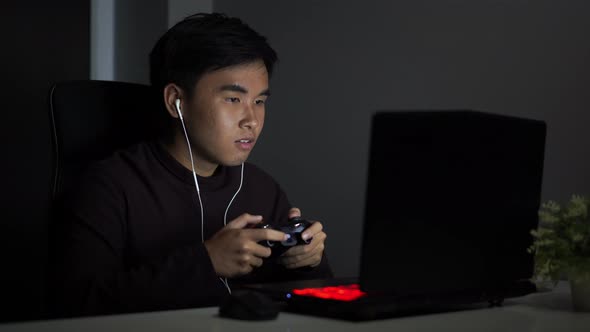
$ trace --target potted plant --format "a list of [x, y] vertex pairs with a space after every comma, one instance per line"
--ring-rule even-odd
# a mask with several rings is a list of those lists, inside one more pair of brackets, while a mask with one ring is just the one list
[[590, 311], [590, 198], [581, 196], [573, 195], [568, 203], [562, 206], [554, 201], [543, 203], [539, 212], [539, 226], [537, 230], [532, 230], [531, 233], [534, 239], [533, 244], [529, 247], [529, 252], [535, 254], [535, 276], [538, 281], [552, 281], [555, 285], [563, 275], [567, 276], [570, 282], [574, 310], [581, 311]]

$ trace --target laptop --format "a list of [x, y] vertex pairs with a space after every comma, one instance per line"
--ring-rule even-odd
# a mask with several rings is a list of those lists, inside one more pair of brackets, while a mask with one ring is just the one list
[[431, 311], [449, 310], [475, 303], [498, 305], [506, 298], [526, 295], [536, 290], [530, 281], [533, 271], [533, 256], [526, 251], [532, 241], [530, 230], [537, 228], [542, 181], [546, 127], [542, 121], [471, 111], [399, 111], [375, 113], [372, 118], [368, 173], [359, 277], [354, 279], [312, 280], [272, 284], [250, 285], [255, 289], [285, 300], [287, 311], [352, 320], [368, 320]]

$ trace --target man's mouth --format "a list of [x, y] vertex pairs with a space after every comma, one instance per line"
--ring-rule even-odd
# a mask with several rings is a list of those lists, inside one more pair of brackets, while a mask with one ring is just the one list
[[255, 139], [251, 138], [244, 138], [236, 141], [235, 141], [237, 144], [239, 149], [248, 151], [252, 149], [254, 145]]

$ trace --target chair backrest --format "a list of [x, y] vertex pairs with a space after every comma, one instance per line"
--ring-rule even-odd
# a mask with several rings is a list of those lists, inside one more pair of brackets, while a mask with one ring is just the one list
[[53, 148], [53, 174], [52, 193], [54, 200], [68, 187], [72, 184], [89, 163], [106, 157], [116, 150], [144, 140], [153, 138], [162, 131], [162, 123], [167, 117], [160, 96], [147, 85], [108, 81], [69, 81], [55, 84], [50, 91], [49, 103]]

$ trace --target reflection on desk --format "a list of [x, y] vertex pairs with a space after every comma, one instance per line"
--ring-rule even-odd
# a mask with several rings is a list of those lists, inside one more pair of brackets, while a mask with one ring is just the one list
[[561, 283], [551, 292], [532, 294], [524, 297], [507, 300], [503, 307], [477, 309], [464, 311], [416, 316], [365, 322], [351, 322], [285, 313], [280, 313], [278, 320], [262, 322], [247, 322], [221, 318], [217, 316], [218, 308], [206, 308], [147, 313], [45, 321], [22, 323], [15, 323], [0, 325], [0, 331], [81, 331], [85, 332], [102, 331], [234, 331], [246, 332], [251, 331], [323, 331], [357, 331], [361, 329], [365, 332], [386, 330], [399, 332], [404, 331], [438, 331], [442, 330], [461, 331], [581, 331], [590, 332], [590, 313], [573, 312], [568, 283]]

